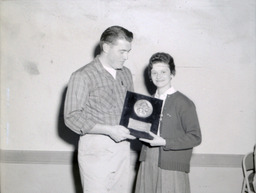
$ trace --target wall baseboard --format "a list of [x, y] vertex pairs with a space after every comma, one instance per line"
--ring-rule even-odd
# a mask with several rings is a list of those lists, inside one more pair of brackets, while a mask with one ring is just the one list
[[[59, 164], [70, 165], [77, 162], [77, 151], [38, 151], [16, 150], [0, 150], [0, 162], [10, 164]], [[191, 161], [191, 167], [223, 167], [240, 168], [242, 163], [243, 155], [233, 154], [193, 154]], [[139, 152], [131, 151], [131, 155], [132, 163], [135, 163]]]

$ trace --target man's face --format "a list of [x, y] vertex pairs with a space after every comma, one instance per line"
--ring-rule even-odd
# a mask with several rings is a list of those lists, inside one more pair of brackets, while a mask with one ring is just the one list
[[131, 49], [131, 43], [124, 39], [118, 39], [112, 44], [108, 44], [107, 46], [108, 48], [106, 54], [107, 52], [108, 64], [109, 66], [115, 69], [120, 69], [123, 67], [124, 63], [128, 58], [128, 55]]

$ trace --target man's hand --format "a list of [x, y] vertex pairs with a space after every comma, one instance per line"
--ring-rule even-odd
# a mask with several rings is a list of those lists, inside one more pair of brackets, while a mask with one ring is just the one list
[[117, 125], [113, 126], [109, 126], [109, 128], [107, 128], [109, 132], [108, 133], [109, 136], [116, 142], [120, 142], [127, 139], [133, 139], [137, 138], [135, 137], [131, 135], [130, 136], [130, 131], [125, 127], [120, 125]]
[[139, 138], [139, 140], [150, 144], [152, 146], [165, 146], [166, 144], [166, 140], [163, 138], [157, 135], [152, 132], [150, 132], [150, 134], [153, 138], [152, 140], [141, 138]]

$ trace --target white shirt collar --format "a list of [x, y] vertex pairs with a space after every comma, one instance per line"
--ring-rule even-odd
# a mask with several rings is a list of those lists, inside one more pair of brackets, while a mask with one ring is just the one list
[[163, 93], [164, 94], [159, 95], [158, 92], [159, 91], [156, 91], [155, 95], [155, 99], [156, 98], [164, 100], [166, 99], [167, 95], [170, 95], [176, 92], [177, 90], [172, 87], [170, 88]]
[[112, 75], [115, 80], [116, 78], [116, 70], [110, 67], [103, 65], [104, 68]]

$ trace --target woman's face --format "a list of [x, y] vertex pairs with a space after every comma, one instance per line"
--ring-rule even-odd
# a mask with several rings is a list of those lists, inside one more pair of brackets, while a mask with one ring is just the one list
[[151, 71], [151, 77], [154, 84], [158, 89], [166, 90], [170, 88], [171, 86], [172, 75], [168, 64], [162, 62], [158, 62], [158, 63], [153, 64]]

